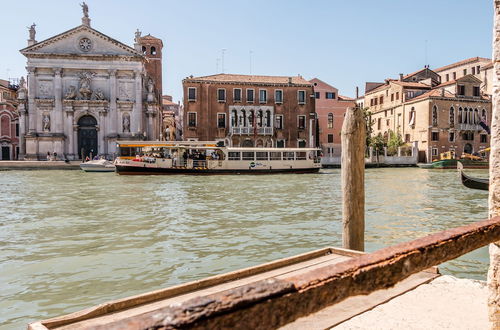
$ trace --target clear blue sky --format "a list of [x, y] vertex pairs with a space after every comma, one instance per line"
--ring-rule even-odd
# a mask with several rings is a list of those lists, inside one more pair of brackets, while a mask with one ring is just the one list
[[[355, 86], [363, 87], [366, 81], [377, 81], [415, 71], [427, 64], [434, 68], [474, 56], [491, 57], [493, 0], [324, 0], [306, 1], [284, 0], [218, 0], [140, 1], [118, 0], [87, 0], [93, 28], [132, 46], [136, 28], [162, 39], [165, 45], [163, 55], [163, 77], [164, 93], [173, 95], [175, 101], [182, 98], [182, 79], [192, 74], [196, 76], [216, 73], [217, 58], [221, 58], [222, 49], [226, 49], [224, 59], [225, 73], [250, 74], [250, 51], [252, 51], [252, 73], [266, 75], [301, 75], [308, 79], [317, 77], [337, 87], [343, 95], [353, 96]], [[25, 58], [17, 51], [25, 47], [28, 36], [27, 26], [37, 23], [37, 41], [43, 40], [81, 24], [82, 11], [77, 0], [31, 0], [11, 1], [1, 0], [1, 45], [0, 78], [25, 76]]]

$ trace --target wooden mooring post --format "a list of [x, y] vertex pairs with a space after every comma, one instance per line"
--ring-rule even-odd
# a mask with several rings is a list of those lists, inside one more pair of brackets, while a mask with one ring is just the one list
[[341, 177], [343, 204], [343, 212], [342, 216], [343, 226], [343, 247], [352, 250], [364, 251], [364, 239], [365, 221], [364, 217], [365, 207], [365, 199], [364, 182], [366, 131], [365, 121], [363, 115], [362, 109], [355, 107], [347, 109], [342, 127], [341, 140], [342, 151], [341, 160]]
[[[489, 188], [489, 217], [492, 218], [500, 215], [500, 79], [499, 75], [500, 71], [500, 0], [494, 0], [493, 50], [492, 59], [494, 65], [493, 70], [492, 114], [491, 118], [491, 136], [490, 143], [491, 149], [490, 154], [489, 175], [490, 179]], [[489, 293], [488, 304], [490, 324], [492, 329], [500, 329], [500, 241], [489, 245], [490, 265], [488, 272], [488, 281]]]

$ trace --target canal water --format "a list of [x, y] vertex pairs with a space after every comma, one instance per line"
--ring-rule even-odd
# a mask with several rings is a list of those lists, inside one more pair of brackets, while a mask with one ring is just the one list
[[[214, 275], [329, 246], [341, 246], [341, 208], [340, 169], [323, 170], [318, 174], [197, 176], [119, 176], [112, 173], [91, 174], [78, 171], [18, 171], [0, 172], [0, 209], [2, 213], [0, 224], [0, 329], [23, 329], [28, 322], [60, 315], [112, 300]], [[367, 169], [366, 174], [366, 250], [370, 251], [487, 218], [487, 192], [471, 190], [461, 187], [456, 171], [436, 171], [413, 168], [393, 168], [389, 169]], [[488, 264], [487, 247], [440, 266], [442, 273], [468, 278], [485, 280]], [[486, 171], [472, 171], [476, 176], [487, 175]]]

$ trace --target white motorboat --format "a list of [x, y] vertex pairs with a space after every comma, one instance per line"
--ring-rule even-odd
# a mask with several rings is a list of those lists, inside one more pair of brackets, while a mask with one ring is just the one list
[[101, 159], [97, 160], [94, 160], [86, 162], [80, 164], [80, 167], [83, 171], [88, 172], [114, 172], [115, 170], [115, 166], [112, 162], [105, 159]]

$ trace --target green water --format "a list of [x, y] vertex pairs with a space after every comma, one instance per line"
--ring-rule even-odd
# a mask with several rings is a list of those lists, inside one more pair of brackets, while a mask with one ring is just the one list
[[[323, 170], [318, 174], [198, 176], [119, 176], [112, 173], [86, 173], [79, 171], [18, 171], [0, 172], [0, 209], [2, 213], [0, 224], [0, 329], [24, 329], [27, 323], [71, 312], [104, 302], [273, 260], [328, 246], [341, 246], [341, 209], [340, 170]], [[449, 228], [484, 219], [487, 215], [487, 192], [471, 190], [462, 187], [455, 171], [437, 171], [414, 168], [370, 169], [366, 171], [366, 250], [371, 251]], [[487, 247], [440, 266], [442, 273], [468, 278], [485, 279], [488, 265]], [[483, 171], [471, 171], [476, 175], [488, 175]]]

